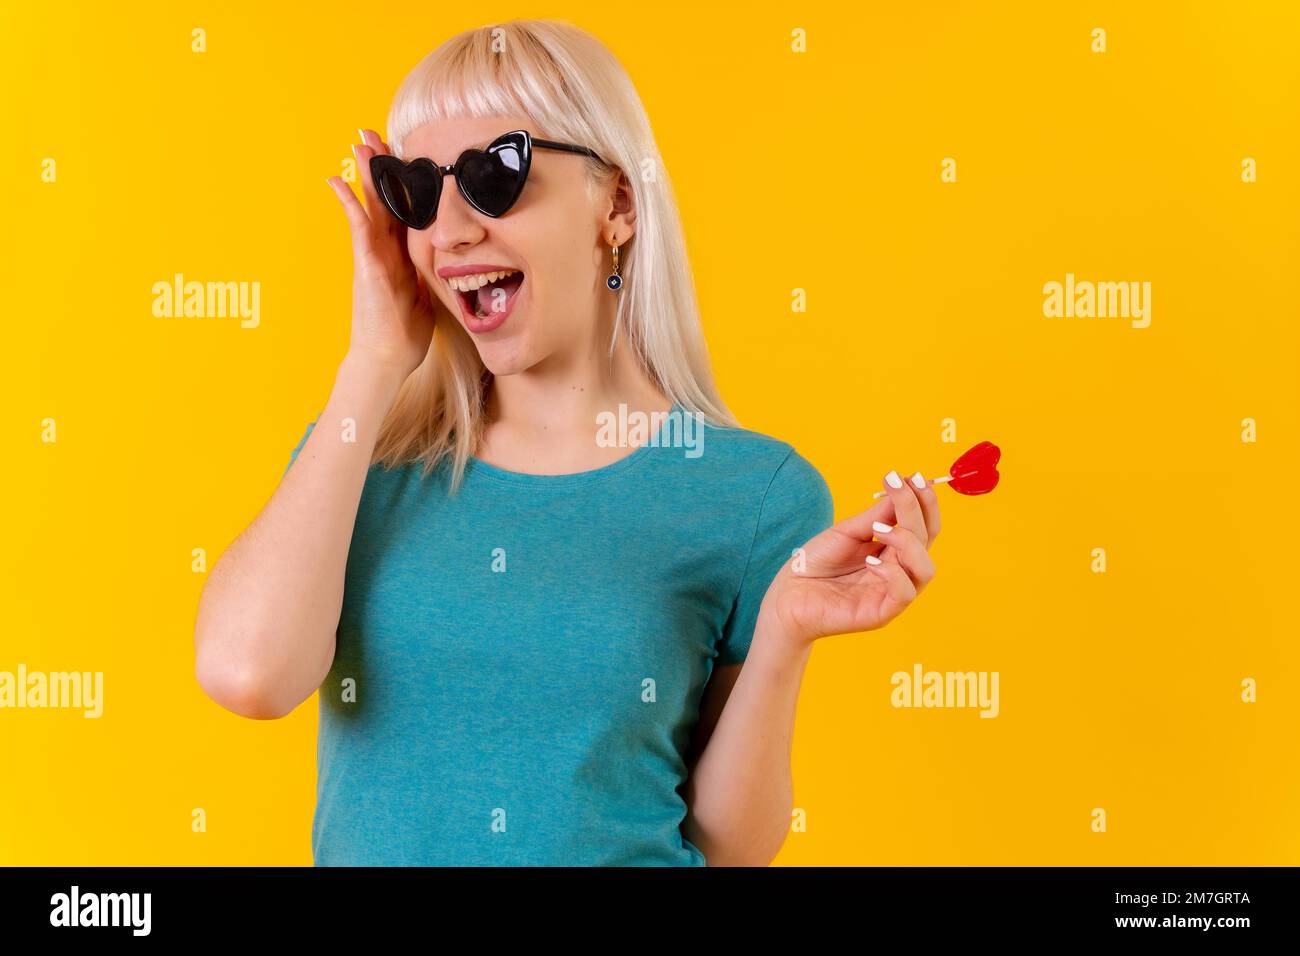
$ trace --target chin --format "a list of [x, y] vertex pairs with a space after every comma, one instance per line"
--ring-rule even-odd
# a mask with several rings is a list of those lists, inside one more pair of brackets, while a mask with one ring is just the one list
[[479, 356], [485, 367], [495, 376], [506, 376], [526, 371], [537, 364], [537, 360], [523, 342], [512, 340], [486, 342], [479, 339], [474, 339]]

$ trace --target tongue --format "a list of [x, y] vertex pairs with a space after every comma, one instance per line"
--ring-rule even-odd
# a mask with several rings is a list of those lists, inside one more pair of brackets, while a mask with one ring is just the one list
[[[480, 314], [487, 315], [491, 314], [498, 298], [500, 302], [499, 308], [504, 308], [505, 303], [508, 299], [518, 288], [523, 280], [523, 273], [515, 272], [510, 275], [481, 287], [477, 291], [477, 309]], [[494, 294], [494, 289], [504, 289], [504, 298]]]

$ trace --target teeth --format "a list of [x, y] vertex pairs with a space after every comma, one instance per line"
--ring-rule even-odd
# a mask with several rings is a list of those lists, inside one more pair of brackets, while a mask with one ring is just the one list
[[519, 270], [509, 270], [454, 277], [447, 279], [453, 289], [459, 292], [471, 292], [499, 279], [513, 274]]

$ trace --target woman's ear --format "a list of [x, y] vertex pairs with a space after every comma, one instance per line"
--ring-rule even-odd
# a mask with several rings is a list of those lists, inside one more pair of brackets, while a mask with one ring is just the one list
[[608, 190], [608, 204], [603, 232], [606, 240], [611, 244], [625, 245], [632, 237], [636, 227], [636, 213], [634, 192], [623, 171], [619, 168], [617, 177]]

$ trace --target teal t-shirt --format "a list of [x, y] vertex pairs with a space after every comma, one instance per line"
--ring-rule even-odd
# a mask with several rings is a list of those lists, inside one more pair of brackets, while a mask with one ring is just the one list
[[[312, 838], [314, 865], [705, 865], [703, 853], [683, 837], [685, 762], [704, 687], [715, 665], [745, 660], [762, 597], [784, 560], [832, 522], [832, 499], [822, 476], [788, 444], [748, 430], [702, 426], [679, 407], [652, 439], [609, 466], [576, 474], [547, 476], [510, 472], [472, 458], [459, 491], [449, 495], [448, 463], [421, 478], [422, 461], [388, 471], [376, 463], [365, 480], [347, 563], [335, 658], [319, 692], [318, 783]], [[291, 465], [319, 418], [291, 452]]]

